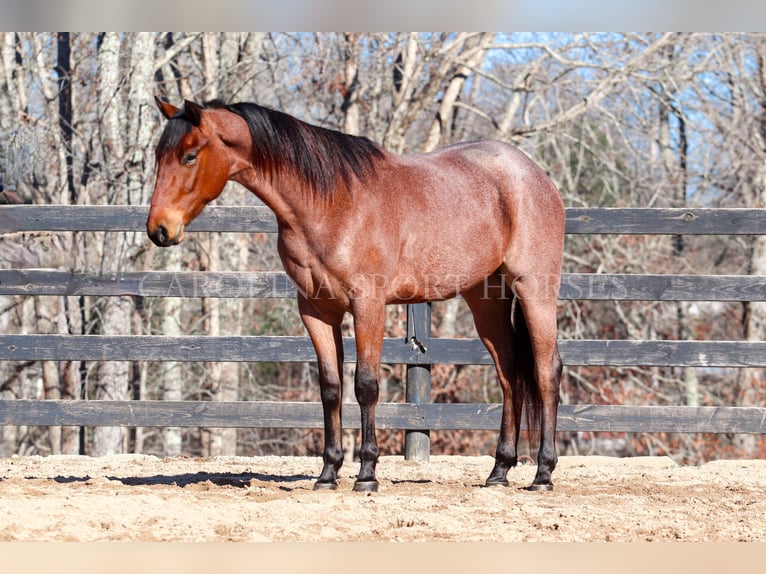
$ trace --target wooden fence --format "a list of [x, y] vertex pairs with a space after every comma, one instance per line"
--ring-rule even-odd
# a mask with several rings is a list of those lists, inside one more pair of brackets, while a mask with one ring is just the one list
[[[0, 400], [0, 425], [43, 425], [159, 427], [167, 426], [323, 428], [320, 403], [274, 402], [213, 402], [30, 400]], [[179, 336], [23, 335], [0, 333], [0, 360], [27, 361], [45, 360], [128, 361], [314, 361], [314, 352], [308, 337], [266, 336], [221, 337]], [[408, 314], [410, 334], [416, 331], [421, 345], [414, 345], [410, 337], [384, 339], [383, 362], [407, 364], [407, 403], [379, 405], [377, 420], [379, 428], [407, 430], [406, 456], [427, 459], [429, 430], [499, 428], [500, 404], [435, 404], [430, 401], [430, 366], [434, 364], [492, 364], [488, 353], [478, 339], [442, 339], [430, 337], [430, 306], [412, 305]], [[290, 297], [296, 290], [283, 272], [214, 273], [146, 271], [96, 275], [46, 269], [1, 269], [0, 295], [68, 295], [184, 297]], [[560, 431], [766, 433], [766, 408], [603, 405], [560, 405], [558, 427]], [[766, 341], [560, 340], [560, 349], [564, 365], [624, 366], [766, 367]], [[766, 301], [766, 276], [746, 276], [595, 274], [564, 274], [560, 299], [680, 301]], [[567, 209], [567, 234], [766, 235], [766, 209]], [[22, 206], [0, 206], [0, 233], [34, 231], [144, 231], [148, 207], [133, 206]], [[191, 232], [277, 232], [275, 217], [266, 207], [209, 207], [187, 230]], [[359, 427], [358, 408], [353, 404], [343, 404], [343, 421], [347, 427]], [[355, 361], [353, 340], [344, 340], [346, 361]]]

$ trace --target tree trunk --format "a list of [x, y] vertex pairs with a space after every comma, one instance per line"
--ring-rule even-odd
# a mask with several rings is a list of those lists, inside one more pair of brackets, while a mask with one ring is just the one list
[[[130, 375], [130, 363], [123, 361], [108, 361], [100, 363], [98, 370], [98, 378], [95, 389], [95, 400], [118, 400], [123, 401], [129, 399]], [[111, 297], [106, 300], [102, 313], [104, 333], [110, 335], [131, 335], [131, 316], [133, 308], [131, 297]], [[125, 452], [126, 429], [122, 427], [95, 427], [93, 435], [93, 443], [92, 452], [93, 456], [101, 456]]]
[[461, 55], [461, 63], [456, 68], [445, 89], [437, 112], [432, 122], [423, 147], [424, 152], [432, 151], [441, 146], [452, 142], [451, 137], [452, 118], [455, 111], [455, 106], [462, 91], [467, 78], [475, 69], [479, 68], [494, 37], [494, 33], [482, 33]]
[[[344, 81], [343, 92], [344, 100], [341, 108], [343, 112], [342, 128], [344, 132], [353, 135], [360, 135], [359, 93], [359, 34], [344, 33], [341, 50], [344, 60]], [[345, 362], [342, 368], [342, 385], [341, 394], [343, 403], [355, 403], [354, 377], [355, 373], [355, 367], [354, 363]], [[342, 444], [345, 463], [353, 462], [358, 433], [355, 429], [343, 428]], [[354, 332], [353, 318], [349, 315], [345, 315], [342, 326], [343, 337], [354, 337]]]
[[[758, 122], [748, 123], [754, 129], [752, 137], [754, 147], [758, 152], [758, 165], [753, 181], [750, 206], [762, 208], [766, 205], [766, 40], [762, 40], [758, 48], [758, 67], [759, 107]], [[740, 405], [757, 405], [766, 385], [766, 369], [742, 369], [740, 379]], [[766, 341], [766, 302], [755, 301], [747, 303], [745, 313], [745, 339], [751, 341]], [[766, 236], [755, 236], [752, 243], [748, 268], [748, 274], [766, 276]], [[749, 436], [750, 442], [755, 443], [755, 436]]]
[[[59, 311], [57, 319], [59, 333], [77, 336], [83, 334], [84, 314], [84, 297], [65, 297], [60, 297]], [[84, 386], [86, 372], [83, 363], [79, 361], [67, 361], [62, 364], [62, 377], [60, 395], [63, 400], [83, 399], [82, 391]], [[61, 428], [61, 454], [84, 454], [81, 450], [81, 435], [84, 429], [74, 426], [66, 426]], [[76, 259], [79, 248], [75, 247], [74, 251]]]
[[[17, 117], [20, 110], [19, 92], [16, 88], [17, 67], [16, 58], [16, 34], [12, 32], [2, 32], [0, 36], [2, 55], [0, 59], [0, 187], [4, 190], [17, 190], [16, 169], [11, 139], [16, 126], [13, 118]], [[0, 332], [7, 333], [15, 332], [16, 327], [12, 311], [15, 305], [15, 298], [10, 296], [0, 296]], [[18, 427], [0, 425], [0, 457], [6, 458], [16, 453], [18, 433]], [[15, 386], [12, 382], [14, 375], [11, 365], [3, 361], [0, 365], [0, 380], [5, 381], [0, 388], [0, 400], [10, 400], [18, 398]]]
[[[43, 332], [55, 331], [57, 321], [59, 300], [48, 297], [35, 297], [36, 313], [38, 325], [42, 323], [47, 325]], [[45, 399], [61, 399], [60, 379], [58, 365], [55, 361], [42, 361], [43, 394]], [[49, 426], [47, 429], [51, 454], [61, 454], [61, 448], [62, 426]]]
[[[130, 56], [130, 78], [126, 108], [127, 140], [126, 152], [127, 156], [126, 200], [128, 204], [146, 205], [149, 201], [151, 189], [149, 183], [153, 179], [154, 159], [151, 149], [152, 140], [157, 126], [157, 117], [153, 96], [153, 79], [156, 56], [156, 33], [141, 32], [133, 35]], [[143, 398], [144, 382], [147, 378], [146, 363], [139, 362], [132, 365], [130, 376], [133, 388], [132, 399], [139, 400]], [[132, 252], [139, 252], [147, 240], [144, 233], [134, 233], [125, 237], [130, 243]], [[141, 452], [143, 441], [143, 429], [138, 428], [131, 430], [133, 447], [137, 452]], [[133, 312], [132, 317], [136, 332], [141, 332], [141, 314]]]
[[[59, 32], [57, 42], [57, 64], [56, 69], [58, 76], [58, 85], [59, 127], [61, 132], [65, 155], [65, 174], [69, 199], [68, 203], [77, 204], [77, 189], [74, 183], [73, 158], [73, 127], [74, 123], [73, 112], [73, 100], [71, 76], [72, 72], [71, 61], [71, 51], [70, 34], [66, 32]], [[66, 199], [61, 203], [67, 203]]]
[[[208, 99], [218, 98], [222, 80], [219, 76], [219, 70], [228, 70], [236, 65], [237, 52], [232, 50], [231, 41], [222, 41], [219, 51], [219, 34], [206, 32], [203, 36], [203, 68], [207, 86], [205, 96]], [[207, 335], [212, 336], [222, 336], [221, 323], [231, 326], [228, 334], [239, 335], [242, 331], [242, 299], [226, 300], [214, 297], [203, 299], [203, 306], [207, 320]], [[215, 273], [225, 269], [238, 270], [241, 258], [239, 238], [237, 234], [209, 233], [208, 240], [207, 272]], [[239, 397], [239, 364], [235, 362], [213, 362], [205, 364], [209, 379], [209, 388], [214, 401], [237, 401]], [[207, 444], [204, 452], [209, 456], [227, 456], [236, 455], [237, 435], [237, 428], [211, 428], [203, 438]], [[227, 201], [235, 203], [239, 202], [234, 193], [224, 193], [217, 203], [222, 204]]]
[[[104, 165], [108, 175], [107, 185], [108, 191], [107, 197], [110, 202], [119, 203], [125, 180], [124, 109], [120, 92], [121, 76], [120, 62], [122, 39], [119, 33], [105, 33], [98, 52], [99, 76], [98, 109], [102, 119], [100, 142], [104, 150]], [[130, 366], [128, 362], [106, 361], [100, 363], [97, 369], [97, 378], [94, 395], [97, 400], [126, 400], [129, 394], [130, 376]], [[104, 299], [101, 309], [101, 329], [105, 334], [118, 335], [130, 335], [132, 307], [130, 299], [121, 297], [109, 297]], [[127, 258], [127, 236], [123, 233], [105, 233], [103, 239], [100, 266], [102, 272], [119, 271]], [[93, 455], [98, 456], [124, 452], [126, 431], [120, 427], [95, 427], [93, 434]]]
[[[79, 190], [75, 183], [73, 156], [74, 97], [72, 89], [71, 40], [68, 33], [60, 33], [57, 42], [57, 71], [59, 78], [58, 107], [60, 140], [64, 145], [58, 145], [59, 152], [60, 180], [59, 189], [65, 190], [61, 195], [61, 203], [78, 204], [80, 197]], [[67, 397], [77, 393], [73, 398], [81, 398], [80, 391], [85, 373], [81, 371], [82, 363], [78, 361], [64, 363], [64, 375], [58, 395]], [[65, 454], [81, 453], [84, 429], [77, 427], [62, 427], [60, 433], [60, 451]], [[81, 334], [83, 297], [69, 297], [68, 302], [72, 309], [72, 314], [76, 316], [73, 322], [81, 327], [74, 333]], [[78, 233], [71, 237], [70, 262], [75, 268], [80, 250]], [[62, 325], [61, 319], [64, 309], [60, 309], [57, 319], [60, 333]], [[54, 435], [59, 433], [53, 428]], [[69, 332], [68, 328], [63, 332]]]
[[[147, 183], [153, 180], [154, 158], [151, 146], [157, 125], [157, 115], [153, 98], [153, 79], [156, 43], [156, 34], [141, 32], [134, 35], [130, 56], [130, 69], [129, 84], [125, 122], [127, 126], [127, 143], [128, 165], [126, 199], [128, 204], [146, 205], [149, 201], [151, 188]], [[140, 246], [146, 239], [142, 232], [136, 241]]]
[[[659, 139], [661, 157], [668, 184], [671, 188], [669, 195], [672, 199], [673, 207], [686, 207], [687, 181], [687, 145], [685, 133], [685, 118], [674, 104], [675, 90], [673, 80], [660, 82]], [[684, 390], [686, 406], [700, 406], [699, 386], [696, 369], [692, 367], [681, 367], [681, 374]], [[679, 300], [676, 304], [676, 316], [679, 341], [693, 339], [689, 321], [689, 302]], [[676, 151], [671, 141], [671, 130], [670, 121], [671, 115], [675, 115], [679, 125], [679, 143]], [[673, 248], [674, 256], [680, 259], [684, 254], [685, 244], [683, 235], [673, 236]], [[674, 44], [670, 43], [663, 48], [663, 53], [672, 68]]]
[[[757, 150], [758, 166], [752, 179], [752, 189], [748, 198], [749, 207], [766, 207], [766, 42], [762, 41], [758, 48], [758, 63], [759, 113], [756, 122], [748, 122], [752, 130], [751, 140], [753, 149]], [[737, 379], [737, 406], [751, 406], [760, 404], [766, 384], [766, 369], [740, 369]], [[744, 304], [744, 338], [749, 341], [766, 341], [766, 302], [754, 301]], [[748, 275], [766, 275], [766, 236], [757, 236], [752, 239], [748, 264]], [[755, 455], [757, 451], [757, 435], [737, 435], [735, 443], [745, 455]]]
[[[168, 52], [175, 53], [190, 42], [190, 37], [177, 44], [173, 33], [167, 33], [165, 41], [165, 57], [161, 63], [154, 62], [156, 73], [165, 87], [165, 94], [172, 102], [191, 97], [190, 91], [186, 91], [188, 80], [181, 76], [177, 68], [169, 63], [167, 56]], [[162, 362], [159, 374], [159, 391], [163, 401], [180, 401], [185, 399], [182, 375], [182, 363], [173, 361]], [[184, 334], [181, 325], [181, 316], [183, 308], [183, 300], [179, 298], [164, 298], [156, 304], [157, 312], [161, 315], [160, 333], [165, 336], [174, 337]], [[160, 431], [164, 456], [172, 457], [181, 455], [183, 451], [183, 431], [181, 427], [163, 427]], [[181, 249], [167, 249], [156, 252], [158, 268], [168, 271], [182, 271]]]
[[[18, 427], [14, 426], [0, 425], [0, 458], [8, 458], [17, 452]], [[13, 400], [19, 398], [17, 392], [16, 385], [11, 382], [13, 375], [11, 366], [4, 361], [0, 366], [0, 375], [5, 382], [0, 389], [0, 400]], [[0, 296], [0, 306], [4, 311], [0, 316], [0, 328], [3, 333], [8, 333], [13, 332], [17, 329], [10, 311], [14, 305], [14, 301], [13, 297], [7, 296]]]
[[[174, 361], [162, 362], [160, 374], [160, 385], [162, 400], [167, 401], [179, 401], [184, 400], [182, 373], [182, 363]], [[184, 334], [181, 327], [182, 299], [173, 297], [163, 299], [159, 307], [159, 311], [161, 315], [161, 335], [171, 337], [176, 337]], [[183, 433], [181, 427], [162, 427], [161, 434], [164, 454], [171, 457], [178, 456], [183, 452]], [[178, 271], [182, 270], [180, 249], [166, 249], [161, 252], [159, 266], [166, 271]]]
[[[239, 336], [242, 332], [242, 299], [226, 300], [212, 297], [204, 299], [203, 307], [207, 318], [207, 335], [213, 337], [224, 335], [221, 328], [222, 322], [229, 326], [225, 335]], [[209, 381], [208, 387], [213, 399], [222, 402], [237, 401], [239, 397], [239, 364], [235, 362], [212, 362], [206, 364], [206, 370]], [[206, 271], [213, 273], [238, 268], [240, 256], [236, 248], [236, 234], [224, 239], [217, 233], [209, 235], [209, 254]], [[236, 455], [237, 435], [237, 428], [210, 428], [207, 434], [207, 445], [204, 452], [208, 456], [229, 456]], [[223, 242], [226, 255], [222, 256], [221, 243]]]
[[416, 68], [418, 64], [418, 43], [417, 34], [411, 32], [407, 37], [404, 46], [397, 56], [393, 70], [393, 103], [394, 107], [383, 140], [383, 145], [388, 149], [397, 153], [401, 153], [404, 147], [407, 124], [405, 118], [408, 106], [417, 87], [415, 78]]

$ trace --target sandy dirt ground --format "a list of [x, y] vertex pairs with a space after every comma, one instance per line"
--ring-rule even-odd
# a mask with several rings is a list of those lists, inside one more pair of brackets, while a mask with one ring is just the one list
[[522, 489], [534, 476], [535, 466], [523, 464], [509, 473], [510, 487], [483, 487], [493, 461], [490, 457], [433, 456], [428, 464], [410, 462], [395, 456], [382, 457], [378, 467], [381, 491], [375, 494], [354, 493], [351, 489], [358, 464], [344, 466], [339, 490], [330, 493], [311, 490], [322, 463], [318, 458], [280, 457], [190, 459], [186, 458], [161, 459], [142, 455], [122, 455], [99, 458], [67, 456], [0, 458], [0, 541], [476, 541], [766, 541], [766, 460], [715, 461], [697, 467], [677, 465], [667, 458], [562, 457], [554, 476], [554, 492], [528, 492]]

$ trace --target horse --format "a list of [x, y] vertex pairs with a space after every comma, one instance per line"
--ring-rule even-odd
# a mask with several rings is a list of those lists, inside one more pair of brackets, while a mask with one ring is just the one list
[[375, 417], [386, 305], [438, 301], [461, 295], [471, 311], [478, 334], [493, 359], [502, 391], [502, 415], [493, 467], [485, 485], [508, 485], [507, 471], [516, 465], [522, 411], [540, 436], [536, 474], [528, 490], [553, 490], [551, 476], [557, 462], [555, 436], [562, 366], [557, 345], [557, 305], [563, 254], [565, 215], [559, 191], [543, 170], [517, 147], [498, 141], [464, 142], [425, 154], [394, 154], [368, 139], [313, 125], [280, 111], [249, 102], [230, 103], [214, 100], [200, 104], [185, 99], [181, 108], [154, 96], [166, 122], [156, 147], [156, 176], [147, 223], [148, 237], [158, 246], [169, 247], [183, 241], [185, 226], [220, 195], [227, 181], [237, 182], [258, 196], [275, 214], [278, 224], [278, 252], [286, 273], [296, 285], [299, 314], [316, 351], [324, 426], [323, 467], [313, 489], [335, 489], [344, 457], [341, 442], [342, 319], [349, 312], [353, 319], [357, 357], [353, 386], [361, 415], [360, 465], [353, 491], [377, 492], [376, 467], [380, 452], [376, 438]]

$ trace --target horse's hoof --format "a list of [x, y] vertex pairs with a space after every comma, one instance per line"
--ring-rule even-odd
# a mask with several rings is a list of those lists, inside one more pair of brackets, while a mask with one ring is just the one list
[[496, 479], [488, 478], [485, 483], [485, 486], [490, 487], [500, 486], [505, 487], [509, 486], [509, 481], [506, 479]]
[[338, 486], [336, 482], [316, 482], [313, 487], [313, 491], [332, 491], [337, 490]]
[[524, 490], [531, 491], [552, 491], [553, 489], [553, 485], [551, 484], [534, 484], [534, 483], [529, 486], [524, 488], [526, 489]]
[[371, 481], [356, 481], [353, 487], [353, 491], [358, 492], [378, 492], [378, 481], [373, 480]]

